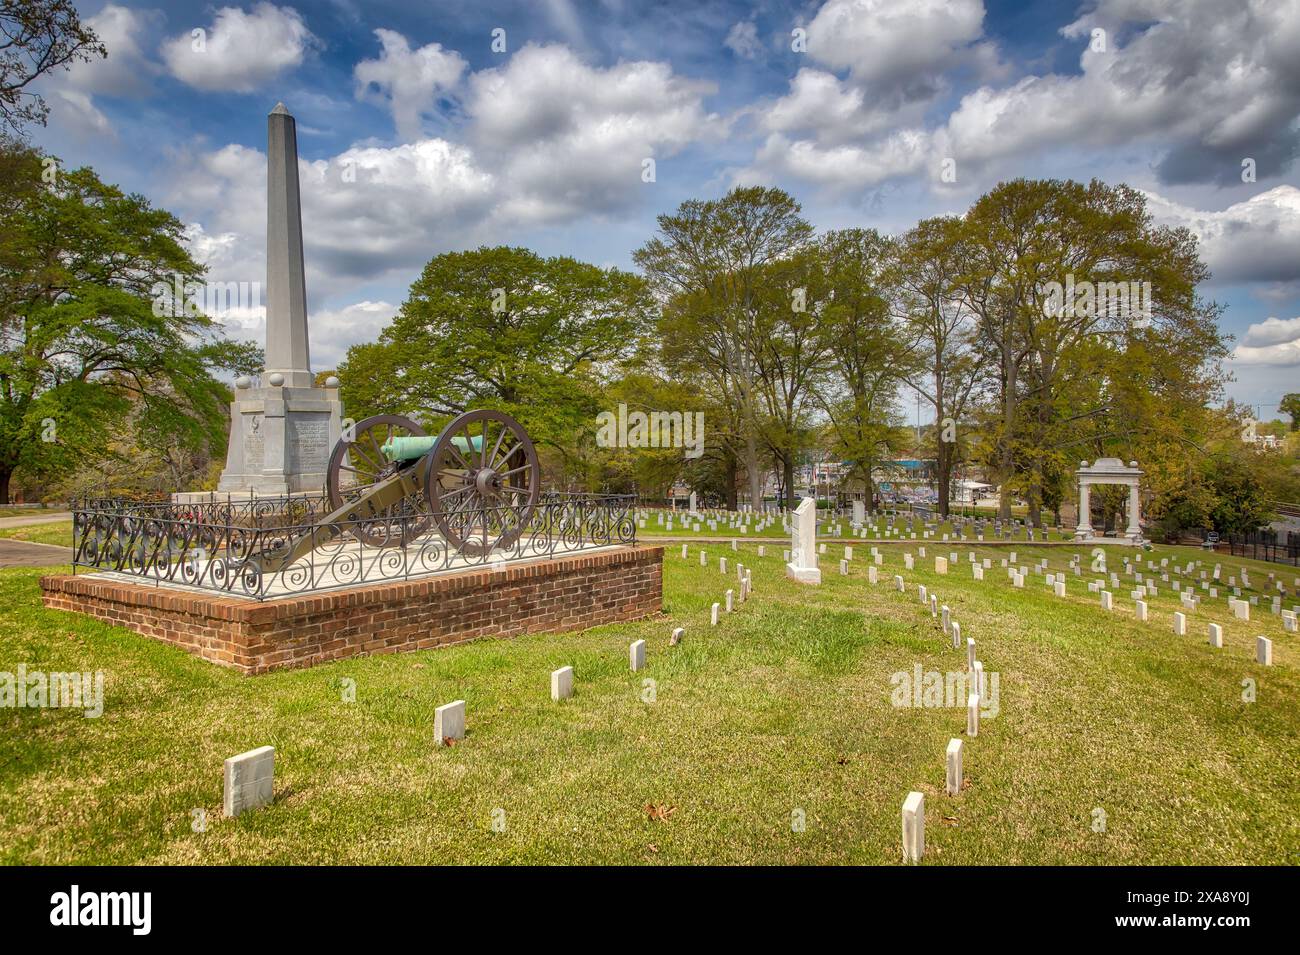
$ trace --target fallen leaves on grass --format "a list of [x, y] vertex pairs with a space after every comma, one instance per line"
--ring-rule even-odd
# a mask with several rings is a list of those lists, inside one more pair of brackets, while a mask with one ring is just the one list
[[644, 808], [649, 818], [653, 821], [666, 821], [676, 810], [676, 806], [666, 806], [662, 804], [652, 804], [648, 803]]

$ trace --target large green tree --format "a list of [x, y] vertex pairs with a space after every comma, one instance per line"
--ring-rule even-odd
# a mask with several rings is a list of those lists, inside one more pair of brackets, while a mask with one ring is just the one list
[[[1002, 184], [978, 200], [967, 215], [962, 295], [979, 320], [980, 339], [994, 374], [1000, 412], [986, 437], [993, 451], [990, 463], [1002, 486], [1001, 515], [1009, 518], [1012, 493], [1025, 494], [1031, 523], [1039, 523], [1041, 506], [1067, 471], [1069, 455], [1091, 445], [1095, 453], [1144, 458], [1148, 443], [1184, 405], [1200, 406], [1218, 395], [1222, 380], [1219, 362], [1226, 352], [1216, 325], [1220, 307], [1197, 296], [1197, 285], [1209, 277], [1190, 231], [1155, 227], [1139, 190], [1097, 182], [1017, 180]], [[1149, 283], [1149, 315], [1133, 306], [1101, 308], [1100, 289], [1113, 283]], [[1068, 308], [1054, 290], [1070, 281], [1079, 290]]]
[[1290, 428], [1293, 432], [1300, 431], [1300, 393], [1289, 393], [1284, 396], [1279, 404], [1279, 408], [1281, 412], [1290, 416], [1291, 420]]
[[938, 513], [945, 519], [949, 513], [951, 488], [960, 450], [968, 407], [985, 373], [974, 347], [979, 325], [958, 292], [957, 277], [963, 269], [966, 245], [961, 221], [951, 216], [923, 220], [903, 237], [898, 257], [897, 271], [904, 335], [914, 344], [913, 361], [915, 369], [905, 379], [931, 405], [935, 418], [933, 434], [938, 488]]
[[637, 350], [654, 321], [654, 302], [643, 278], [617, 269], [604, 269], [566, 257], [544, 258], [524, 248], [495, 247], [436, 255], [413, 284], [401, 310], [376, 342], [352, 347], [339, 369], [344, 398], [353, 417], [384, 412], [405, 413], [435, 428], [460, 411], [488, 407], [514, 415], [535, 440], [557, 449], [572, 449], [583, 433], [594, 430], [603, 386]]
[[864, 489], [869, 507], [874, 498], [873, 471], [881, 458], [900, 449], [902, 432], [894, 404], [899, 383], [916, 367], [915, 352], [892, 310], [898, 278], [895, 243], [872, 229], [847, 229], [827, 232], [816, 241], [828, 288], [819, 319], [828, 351], [826, 368], [815, 394], [826, 423], [828, 449], [836, 459], [848, 463], [848, 480]]
[[205, 272], [183, 245], [183, 224], [171, 214], [101, 181], [89, 167], [61, 172], [51, 157], [9, 142], [0, 148], [0, 500], [7, 500], [15, 472], [43, 483], [94, 462], [120, 444], [126, 423], [136, 444], [156, 449], [224, 448], [224, 407], [230, 392], [214, 375], [221, 370], [244, 371], [261, 363], [259, 349], [222, 340], [217, 323], [191, 308], [174, 309], [157, 295], [158, 288], [198, 281]]
[[687, 200], [673, 214], [658, 216], [658, 233], [634, 253], [634, 259], [650, 279], [665, 306], [663, 362], [669, 370], [704, 376], [712, 393], [733, 410], [741, 442], [740, 453], [748, 478], [751, 503], [758, 507], [762, 503], [764, 427], [768, 424], [759, 355], [767, 344], [759, 310], [773, 304], [772, 282], [782, 276], [774, 267], [804, 247], [812, 239], [813, 228], [802, 216], [799, 204], [783, 190], [758, 187], [735, 188], [719, 200]]

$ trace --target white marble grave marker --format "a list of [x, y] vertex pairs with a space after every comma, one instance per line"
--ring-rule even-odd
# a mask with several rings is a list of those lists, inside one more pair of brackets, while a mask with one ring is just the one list
[[233, 818], [246, 811], [270, 804], [273, 800], [274, 782], [274, 747], [263, 746], [224, 760], [223, 772], [223, 807], [226, 817]]
[[571, 697], [573, 690], [573, 666], [566, 666], [551, 672], [551, 697], [553, 701], [559, 701]]
[[961, 790], [963, 774], [962, 763], [964, 744], [960, 738], [952, 738], [947, 746], [946, 755], [946, 790], [948, 794], [954, 796], [959, 794]]
[[464, 738], [466, 726], [466, 704], [464, 700], [458, 700], [436, 708], [434, 722], [435, 746], [445, 746], [448, 739], [456, 741]]
[[913, 791], [908, 794], [902, 808], [902, 844], [904, 861], [908, 863], [919, 863], [924, 855], [925, 847], [924, 831], [925, 827], [924, 802], [924, 793]]

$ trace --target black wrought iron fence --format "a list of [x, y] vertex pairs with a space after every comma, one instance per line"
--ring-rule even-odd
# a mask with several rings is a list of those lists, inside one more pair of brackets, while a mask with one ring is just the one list
[[[1287, 532], [1284, 536], [1275, 531], [1265, 530], [1221, 535], [1217, 542], [1219, 546], [1226, 544], [1232, 556], [1239, 556], [1266, 561], [1300, 566], [1300, 532]], [[1208, 532], [1203, 532], [1203, 539], [1208, 539]]]
[[[455, 546], [432, 529], [429, 515], [403, 507], [369, 519], [322, 522], [327, 505], [320, 498], [296, 497], [186, 504], [105, 499], [77, 502], [73, 507], [74, 571], [114, 572], [161, 584], [176, 584], [261, 600], [356, 585], [406, 579], [444, 571], [495, 565], [502, 561], [559, 556], [593, 548], [636, 543], [634, 500], [632, 495], [587, 495], [547, 493], [526, 517], [516, 508], [481, 508], [456, 514], [456, 529], [464, 541]], [[290, 560], [307, 539], [311, 545], [303, 557]]]

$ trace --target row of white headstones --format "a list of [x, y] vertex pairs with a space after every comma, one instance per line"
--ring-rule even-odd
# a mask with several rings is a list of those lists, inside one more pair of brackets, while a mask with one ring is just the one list
[[[910, 791], [904, 801], [902, 811], [902, 854], [907, 863], [919, 862], [925, 851], [924, 792]], [[976, 687], [967, 700], [967, 736], [978, 736], [980, 700], [984, 691], [983, 664], [975, 658], [975, 640], [966, 638], [967, 666]], [[919, 601], [928, 605], [932, 616], [941, 616], [942, 632], [951, 637], [954, 650], [961, 647], [961, 629], [947, 605], [939, 606], [937, 595], [928, 594], [925, 585], [918, 585]], [[959, 737], [949, 741], [946, 754], [947, 769], [946, 792], [955, 796], [963, 786], [962, 763], [965, 744]], [[1016, 565], [1017, 554], [1013, 551], [1002, 562], [1013, 587], [1023, 587], [1031, 568]], [[1049, 561], [1044, 557], [1032, 570], [1043, 575], [1057, 597], [1065, 597], [1065, 574], [1046, 573]], [[1143, 621], [1149, 620], [1147, 603], [1142, 597], [1156, 594], [1157, 588], [1149, 581], [1141, 591], [1134, 591], [1136, 618]], [[1272, 641], [1259, 635], [1256, 639], [1256, 661], [1262, 665], [1272, 666]], [[974, 579], [984, 581], [984, 570], [991, 569], [991, 558], [977, 559], [973, 551], [968, 556]], [[1250, 602], [1234, 596], [1228, 598], [1229, 607], [1238, 619], [1249, 620]], [[1108, 611], [1113, 609], [1112, 593], [1103, 589], [1105, 579], [1089, 582], [1089, 590], [1101, 594], [1101, 607]], [[946, 576], [950, 564], [956, 564], [960, 557], [952, 551], [947, 557], [935, 555], [935, 573]], [[875, 585], [879, 579], [877, 567], [883, 563], [883, 555], [874, 547], [870, 549], [873, 563], [868, 566], [868, 582]], [[1297, 632], [1297, 608], [1279, 611], [1286, 632]], [[1209, 622], [1209, 643], [1216, 648], [1223, 648], [1223, 626]], [[1173, 631], [1180, 636], [1186, 634], [1186, 614], [1174, 612]], [[853, 548], [846, 545], [844, 556], [840, 561], [840, 573], [847, 576]], [[1081, 555], [1072, 555], [1070, 566], [1076, 575], [1082, 575]], [[1197, 602], [1190, 591], [1181, 591], [1184, 606], [1194, 608]], [[905, 593], [906, 583], [900, 574], [893, 577], [894, 590]], [[905, 569], [914, 570], [915, 557], [909, 551], [903, 555]], [[1175, 568], [1175, 576], [1195, 571], [1199, 562], [1189, 562], [1185, 571]], [[1124, 558], [1127, 572], [1141, 580], [1142, 572], [1130, 567], [1128, 558]], [[1103, 557], [1094, 568], [1101, 574], [1107, 573]], [[1221, 565], [1214, 565], [1213, 580], [1221, 576]], [[1248, 572], [1242, 567], [1243, 582], [1249, 584]], [[926, 556], [925, 547], [920, 547], [917, 552], [922, 559]], [[1155, 563], [1148, 560], [1148, 570], [1157, 570]], [[1169, 567], [1166, 557], [1159, 567], [1163, 570]], [[826, 554], [825, 543], [819, 545], [819, 553]], [[1163, 582], [1169, 582], [1169, 573], [1162, 573]], [[790, 551], [785, 551], [785, 560], [790, 560]], [[1235, 587], [1235, 577], [1228, 582]]]
[[[724, 528], [746, 534], [752, 529], [756, 534], [777, 524], [775, 513], [756, 514], [751, 512], [708, 511], [649, 511], [639, 510], [637, 516], [639, 530], [647, 530], [648, 514], [655, 513], [658, 525], [668, 532], [674, 531], [674, 520], [679, 520], [682, 528], [699, 534], [706, 526], [712, 533]], [[907, 520], [894, 515], [883, 515], [873, 512], [870, 518], [850, 525], [851, 536], [863, 539], [933, 539], [948, 542], [954, 535], [940, 531], [939, 523]], [[1020, 521], [1013, 521], [1004, 528], [994, 521], [995, 537], [1008, 537], [1023, 526]], [[844, 536], [844, 525], [838, 521], [833, 521], [825, 526], [822, 532], [829, 536]], [[956, 528], [969, 524], [982, 527], [988, 520], [980, 523], [954, 516], [949, 519]], [[788, 512], [780, 515], [783, 532], [789, 532], [791, 527]], [[1028, 541], [1033, 542], [1035, 530], [1027, 526]], [[1048, 540], [1048, 528], [1041, 528], [1042, 540]], [[896, 521], [909, 527], [906, 532], [894, 525]], [[982, 531], [975, 536], [978, 542], [985, 541]], [[922, 528], [920, 536], [914, 529], [917, 525]]]
[[[246, 811], [266, 805], [273, 801], [275, 749], [270, 746], [263, 746], [225, 760], [223, 778], [223, 807], [226, 817], [233, 818]], [[456, 700], [436, 708], [434, 715], [434, 746], [450, 746], [465, 738], [466, 729], [466, 700]], [[550, 691], [552, 700], [558, 702], [572, 697], [574, 692], [574, 668], [569, 664], [550, 673]], [[639, 672], [646, 667], [646, 640], [638, 639], [629, 645], [629, 664], [631, 672]], [[713, 603], [711, 609], [711, 624], [717, 627], [724, 604], [726, 613], [734, 612], [737, 590], [727, 589], [722, 602]], [[752, 592], [752, 570], [737, 562], [739, 602], [744, 603]], [[669, 642], [669, 646], [679, 646], [686, 630], [679, 626], [673, 630]], [[724, 556], [720, 562], [721, 572], [727, 573], [727, 560]], [[702, 550], [700, 556], [701, 567], [706, 565], [707, 556]], [[683, 545], [682, 557], [688, 556]], [[738, 549], [737, 542], [733, 541], [733, 549]], [[760, 546], [760, 557], [766, 550]]]
[[[223, 780], [223, 811], [231, 819], [246, 811], [266, 805], [273, 801], [275, 747], [264, 746], [224, 760]], [[434, 715], [434, 746], [450, 746], [466, 737], [466, 700], [456, 700], [436, 708]], [[569, 664], [550, 673], [550, 689], [552, 701], [558, 702], [570, 698], [574, 691], [574, 668]], [[629, 645], [629, 665], [632, 672], [642, 671], [646, 665], [646, 640], [638, 639]], [[669, 645], [678, 646], [684, 633], [684, 627], [673, 630]], [[748, 595], [751, 583], [747, 574], [742, 578], [741, 595], [742, 602]], [[728, 590], [726, 596], [728, 613], [732, 610], [732, 591]], [[713, 605], [714, 622], [716, 625], [718, 603]]]
[[[227, 818], [270, 803], [273, 799], [274, 747], [264, 746], [225, 760], [223, 806]], [[903, 858], [909, 862], [918, 862], [924, 853], [924, 793], [912, 790], [904, 801], [902, 815]], [[458, 700], [435, 708], [434, 733], [436, 746], [452, 745], [466, 736], [466, 701]], [[978, 736], [980, 701], [984, 691], [983, 664], [975, 658], [975, 640], [966, 638], [967, 666], [976, 687], [967, 700], [967, 736]], [[925, 585], [917, 585], [920, 599], [941, 622], [942, 633], [951, 638], [953, 649], [961, 648], [961, 628], [947, 605], [940, 605], [936, 594], [928, 594]], [[960, 738], [952, 738], [946, 750], [946, 791], [954, 796], [962, 790], [964, 743]], [[574, 667], [565, 666], [550, 673], [551, 698], [558, 702], [574, 695]], [[1013, 551], [1002, 562], [1014, 587], [1023, 587], [1031, 568], [1016, 565], [1017, 554]], [[711, 604], [710, 626], [718, 626], [721, 612], [734, 612], [737, 590], [727, 589], [722, 601]], [[752, 570], [736, 560], [739, 600], [743, 604], [753, 592]], [[646, 641], [642, 639], [629, 644], [629, 667], [636, 673], [646, 666]], [[1032, 571], [1043, 574], [1057, 597], [1065, 597], [1065, 576], [1045, 573], [1048, 563], [1045, 557]], [[1146, 601], [1137, 597], [1155, 593], [1155, 585], [1149, 581], [1141, 591], [1134, 591], [1137, 620], [1149, 620]], [[1272, 665], [1272, 642], [1261, 635], [1257, 640], [1257, 662]], [[868, 583], [877, 584], [884, 554], [872, 546]], [[974, 579], [982, 581], [992, 559], [977, 560], [973, 551], [968, 556]], [[1112, 593], [1101, 588], [1104, 580], [1089, 582], [1089, 589], [1100, 593], [1102, 609], [1113, 610]], [[1249, 620], [1249, 602], [1232, 596], [1228, 602], [1237, 618]], [[956, 551], [946, 557], [935, 555], [935, 573], [946, 574], [950, 565], [959, 562]], [[1209, 623], [1209, 641], [1212, 646], [1223, 647], [1223, 626]], [[1286, 631], [1296, 632], [1297, 614], [1294, 609], [1280, 611]], [[840, 573], [847, 576], [854, 549], [846, 544], [840, 564]], [[1186, 634], [1186, 614], [1174, 613], [1174, 633]], [[669, 646], [679, 645], [685, 633], [683, 627], [673, 629]], [[895, 590], [904, 593], [907, 586], [902, 575], [893, 576]], [[1073, 555], [1070, 565], [1076, 575], [1081, 575], [1081, 555]], [[914, 556], [909, 551], [903, 555], [905, 570], [915, 569]], [[1194, 607], [1199, 602], [1182, 592], [1184, 607]], [[699, 549], [699, 566], [708, 566], [707, 550]], [[728, 573], [728, 557], [719, 557], [719, 572]], [[1195, 570], [1198, 562], [1190, 563], [1185, 572], [1175, 568], [1175, 576]], [[1126, 570], [1141, 581], [1141, 572], [1129, 568], [1125, 557]], [[689, 546], [682, 544], [681, 559], [689, 559]], [[766, 546], [758, 545], [758, 557], [765, 557]], [[1213, 579], [1218, 580], [1222, 567], [1215, 565]], [[735, 538], [730, 543], [733, 553], [740, 549]], [[921, 546], [917, 552], [923, 560], [927, 551]], [[1105, 575], [1104, 562], [1094, 568]], [[790, 550], [786, 550], [782, 559], [790, 561]], [[1243, 568], [1243, 583], [1249, 578]], [[827, 552], [823, 542], [819, 552]], [[1160, 568], [1169, 566], [1166, 558]]]
[[[912, 790], [905, 799], [902, 810], [902, 847], [904, 862], [918, 863], [924, 854], [925, 838], [924, 793]], [[981, 700], [985, 691], [983, 663], [975, 658], [976, 644], [974, 638], [966, 638], [967, 667], [975, 688], [968, 696], [966, 734], [972, 738], [978, 737]], [[949, 606], [939, 604], [937, 595], [927, 593], [926, 586], [918, 587], [921, 602], [929, 607], [932, 616], [940, 617], [943, 633], [950, 637], [954, 649], [960, 649], [962, 639], [960, 623], [953, 618]], [[946, 793], [958, 796], [963, 786], [964, 741], [957, 737], [950, 739], [946, 751]], [[872, 547], [874, 563], [868, 566], [869, 583], [879, 582], [877, 566], [883, 562], [883, 556]], [[742, 600], [749, 588], [750, 570], [738, 563], [738, 573], [742, 582]], [[845, 557], [840, 563], [841, 574], [848, 575], [848, 561], [852, 559], [852, 547], [845, 547]], [[893, 584], [900, 593], [907, 589], [902, 575], [895, 575]], [[711, 623], [716, 626], [719, 621], [719, 603], [713, 603], [711, 610]], [[708, 567], [707, 550], [700, 548], [699, 561], [701, 567]], [[946, 559], [939, 556], [936, 560], [936, 569], [946, 574]], [[726, 591], [726, 611], [732, 611], [732, 590]], [[727, 557], [720, 557], [719, 569], [722, 574], [727, 574]], [[680, 556], [689, 561], [689, 545], [683, 543]], [[765, 557], [765, 545], [758, 545], [758, 557]], [[731, 540], [732, 551], [738, 550], [738, 541]], [[790, 561], [790, 550], [783, 553], [784, 561]], [[911, 568], [911, 555], [907, 554], [907, 567]]]

